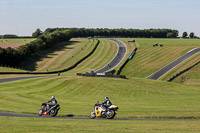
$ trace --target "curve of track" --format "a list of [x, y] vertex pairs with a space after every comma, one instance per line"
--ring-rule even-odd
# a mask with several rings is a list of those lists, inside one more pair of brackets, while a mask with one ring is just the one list
[[125, 56], [127, 51], [126, 49], [126, 45], [122, 42], [118, 40], [110, 39], [107, 40], [111, 40], [115, 42], [118, 46], [118, 51], [116, 55], [111, 62], [104, 67], [96, 71], [95, 73], [106, 73], [104, 72], [108, 71], [118, 65], [122, 60]]
[[[114, 41], [118, 46], [118, 52], [111, 62], [109, 64], [97, 71], [95, 72], [98, 73], [102, 73], [107, 71], [113, 68], [120, 63], [125, 56], [127, 49], [126, 51], [126, 46], [123, 42], [116, 40], [112, 39], [108, 39]], [[12, 78], [8, 78], [0, 79], [0, 83], [15, 81], [20, 80], [33, 78], [48, 77], [46, 76], [27, 76], [25, 77], [20, 77]], [[52, 76], [54, 75], [49, 75]]]
[[[61, 116], [56, 117], [44, 116], [40, 116], [34, 115], [22, 114], [10, 113], [4, 112], [0, 112], [0, 116], [15, 117], [19, 117], [34, 118], [45, 118], [60, 119], [91, 119], [88, 117], [77, 117]], [[143, 120], [148, 121], [200, 121], [200, 119], [167, 119], [157, 118], [159, 119], [153, 118], [115, 118], [112, 120], [132, 120], [139, 121]], [[96, 119], [101, 119], [101, 120], [104, 118], [98, 118]], [[105, 118], [104, 120], [106, 120]]]
[[147, 79], [151, 79], [158, 80], [160, 78], [169, 71], [184, 61], [191, 57], [199, 52], [200, 52], [200, 48], [197, 48], [193, 49], [188, 52], [174, 61], [162, 68], [146, 78]]

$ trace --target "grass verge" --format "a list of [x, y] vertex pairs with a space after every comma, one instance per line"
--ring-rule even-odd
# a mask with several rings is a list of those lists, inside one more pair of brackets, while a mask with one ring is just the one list
[[161, 121], [163, 120], [155, 121], [135, 121], [113, 120], [77, 120], [61, 119], [29, 118], [22, 118], [4, 117], [0, 117], [1, 121], [0, 122], [1, 126], [0, 127], [0, 131], [5, 133], [14, 132], [26, 133], [27, 132], [50, 132], [48, 133], [55, 132], [81, 132], [85, 133], [96, 132], [103, 132], [130, 133], [134, 132], [141, 133], [146, 132], [150, 133], [165, 132], [187, 133], [190, 132], [195, 133], [199, 132], [200, 128], [200, 121]]

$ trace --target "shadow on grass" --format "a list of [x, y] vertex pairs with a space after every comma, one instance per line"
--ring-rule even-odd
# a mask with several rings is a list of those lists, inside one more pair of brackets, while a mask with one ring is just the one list
[[78, 41], [71, 41], [69, 42], [65, 42], [59, 43], [55, 45], [50, 48], [46, 49], [46, 50], [41, 52], [34, 55], [34, 58], [30, 58], [23, 62], [21, 64], [19, 67], [25, 70], [30, 71], [34, 71], [36, 70], [37, 62], [41, 61], [45, 58], [52, 58], [54, 57], [49, 57], [47, 56], [52, 55], [54, 56], [59, 54], [54, 54], [55, 51], [65, 51], [67, 49], [74, 49], [72, 48], [65, 47], [71, 45], [72, 45], [76, 43], [81, 43]]

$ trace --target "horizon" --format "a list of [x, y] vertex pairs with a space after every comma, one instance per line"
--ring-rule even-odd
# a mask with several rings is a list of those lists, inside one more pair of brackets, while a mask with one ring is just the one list
[[199, 4], [200, 6], [200, 1], [196, 0], [186, 1], [188, 0], [167, 0], [169, 1], [161, 0], [143, 0], [139, 1], [133, 0], [104, 0], [100, 1], [94, 0], [87, 0], [83, 1], [77, 0], [61, 0], [57, 1], [49, 0], [48, 2], [44, 0], [0, 0], [0, 12], [1, 18], [0, 31], [0, 35], [10, 34], [14, 34], [20, 36], [31, 36], [34, 31], [39, 28], [43, 31], [48, 28], [92, 28], [107, 28], [112, 29], [116, 28], [133, 29], [174, 29], [179, 31], [179, 36], [182, 36], [182, 32], [187, 32], [189, 36], [190, 32], [194, 32], [196, 36], [200, 36], [200, 27], [199, 18], [195, 15], [200, 13]]

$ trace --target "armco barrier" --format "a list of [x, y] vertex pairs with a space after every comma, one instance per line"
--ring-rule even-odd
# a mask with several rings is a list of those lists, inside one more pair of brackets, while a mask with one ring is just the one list
[[136, 47], [132, 52], [129, 57], [120, 67], [117, 72], [117, 76], [118, 75], [122, 72], [121, 71], [128, 62], [128, 61], [132, 59], [136, 53], [137, 49]]
[[173, 76], [169, 79], [166, 81], [170, 82], [180, 75], [194, 67], [199, 64], [200, 64], [200, 61], [191, 66], [181, 71]]
[[97, 42], [95, 46], [91, 52], [87, 55], [81, 59], [73, 65], [71, 67], [61, 70], [49, 72], [0, 72], [0, 74], [54, 74], [68, 71], [74, 68], [79, 64], [82, 62], [94, 53], [100, 42], [97, 38]]

